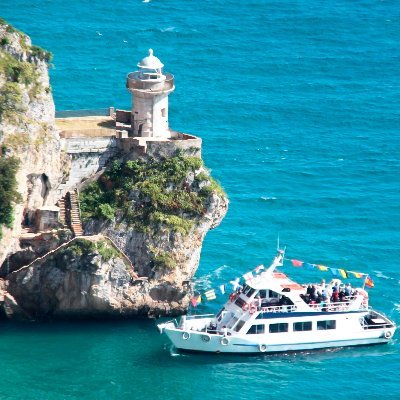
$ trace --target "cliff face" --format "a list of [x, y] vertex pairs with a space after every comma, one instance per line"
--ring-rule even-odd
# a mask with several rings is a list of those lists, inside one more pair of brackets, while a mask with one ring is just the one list
[[17, 184], [17, 190], [21, 195], [14, 207], [13, 222], [2, 226], [3, 234], [0, 244], [0, 264], [9, 253], [13, 253], [19, 249], [19, 238], [21, 231], [21, 221], [25, 218], [31, 218], [36, 208], [45, 205], [54, 203], [55, 190], [62, 178], [64, 161], [60, 149], [59, 138], [54, 125], [54, 105], [49, 83], [48, 66], [51, 55], [45, 51], [32, 45], [30, 38], [12, 27], [0, 19], [0, 144], [2, 148], [1, 156], [6, 159], [14, 158], [19, 160], [19, 168], [16, 176]]
[[21, 236], [21, 223], [31, 221], [38, 207], [53, 205], [57, 199], [57, 188], [70, 171], [70, 159], [61, 152], [60, 139], [55, 127], [53, 102], [49, 85], [48, 70], [49, 54], [43, 50], [31, 45], [30, 38], [0, 20], [0, 193], [1, 185], [2, 164], [12, 160], [19, 161], [15, 190], [21, 195], [14, 196], [13, 221], [1, 223], [3, 235], [0, 245], [0, 264], [9, 256], [1, 268], [0, 297], [4, 297], [3, 309], [9, 318], [37, 319], [75, 317], [117, 317], [173, 315], [183, 313], [189, 304], [190, 294], [189, 282], [196, 271], [205, 234], [220, 223], [228, 209], [228, 201], [224, 192], [212, 178], [201, 160], [201, 140], [196, 138], [186, 141], [180, 137], [166, 142], [158, 141], [135, 145], [135, 139], [122, 142], [119, 156], [79, 187], [81, 209], [84, 225], [84, 237], [71, 240], [72, 233], [64, 228], [39, 234], [32, 237]]

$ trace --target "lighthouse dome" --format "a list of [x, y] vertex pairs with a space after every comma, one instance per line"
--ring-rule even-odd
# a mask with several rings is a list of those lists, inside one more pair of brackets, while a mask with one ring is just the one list
[[138, 64], [137, 64], [139, 68], [146, 69], [151, 69], [156, 70], [160, 69], [164, 67], [164, 64], [157, 57], [153, 55], [153, 50], [149, 48], [149, 55], [141, 60]]

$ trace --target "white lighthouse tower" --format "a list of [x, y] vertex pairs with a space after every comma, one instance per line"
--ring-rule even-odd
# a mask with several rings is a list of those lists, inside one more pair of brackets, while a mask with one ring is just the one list
[[127, 81], [127, 87], [132, 95], [132, 104], [131, 121], [132, 135], [142, 137], [169, 138], [170, 134], [168, 123], [168, 96], [175, 88], [173, 75], [168, 73], [163, 73], [164, 64], [159, 59], [153, 55], [153, 50], [149, 48], [149, 54], [138, 63], [139, 70], [128, 74]]

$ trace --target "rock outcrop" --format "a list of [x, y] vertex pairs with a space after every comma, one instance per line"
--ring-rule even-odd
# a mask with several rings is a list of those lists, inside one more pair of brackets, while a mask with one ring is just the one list
[[39, 207], [54, 205], [58, 199], [57, 189], [70, 171], [70, 159], [61, 150], [59, 135], [55, 127], [54, 108], [48, 76], [49, 53], [32, 45], [28, 37], [0, 20], [0, 160], [19, 160], [16, 189], [21, 196], [14, 196], [14, 222], [2, 226], [3, 236], [0, 245], [0, 293], [4, 312], [9, 318], [24, 319], [155, 316], [181, 314], [187, 309], [190, 297], [190, 280], [196, 271], [205, 234], [220, 223], [228, 209], [228, 201], [224, 192], [210, 176], [201, 159], [201, 140], [187, 135], [188, 141], [181, 139], [150, 142], [144, 145], [130, 138], [123, 142], [118, 157], [80, 186], [82, 215], [84, 219], [84, 237], [76, 238], [64, 228], [21, 237], [21, 225], [31, 223]]

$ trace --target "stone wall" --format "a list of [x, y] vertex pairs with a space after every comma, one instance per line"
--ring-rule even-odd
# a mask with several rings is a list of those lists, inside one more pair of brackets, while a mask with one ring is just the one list
[[89, 138], [85, 137], [79, 138], [74, 137], [61, 139], [63, 149], [67, 154], [71, 161], [71, 167], [67, 179], [59, 186], [58, 191], [59, 197], [62, 197], [65, 193], [74, 188], [82, 182], [95, 174], [103, 168], [112, 157], [116, 156], [119, 151], [116, 138], [112, 136], [104, 137]]

